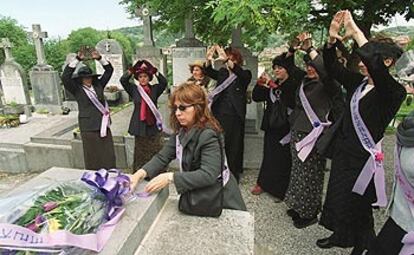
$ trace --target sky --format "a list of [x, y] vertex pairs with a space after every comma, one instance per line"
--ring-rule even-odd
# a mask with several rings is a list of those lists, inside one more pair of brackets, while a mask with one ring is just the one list
[[[129, 14], [126, 13], [125, 6], [119, 4], [119, 0], [0, 0], [0, 15], [10, 17], [16, 19], [20, 25], [24, 26], [27, 30], [31, 30], [31, 24], [40, 24], [43, 31], [47, 31], [50, 38], [65, 38], [73, 30], [89, 26], [99, 30], [113, 29], [115, 28], [135, 26], [141, 23], [139, 19], [129, 19]], [[414, 26], [414, 18], [407, 23], [403, 17], [397, 15], [393, 20], [389, 26], [399, 26], [410, 25]], [[385, 26], [378, 26], [379, 30]]]
[[135, 26], [141, 23], [138, 19], [129, 19], [130, 14], [126, 13], [124, 5], [119, 5], [119, 0], [28, 0], [0, 0], [0, 15], [10, 17], [17, 20], [19, 24], [31, 31], [32, 24], [40, 24], [43, 31], [47, 31], [49, 37], [57, 38], [59, 37], [64, 38], [73, 30], [89, 26], [99, 30], [113, 29], [115, 28]]

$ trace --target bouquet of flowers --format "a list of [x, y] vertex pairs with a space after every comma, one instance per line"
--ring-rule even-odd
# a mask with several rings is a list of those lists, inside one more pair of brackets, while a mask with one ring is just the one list
[[107, 170], [102, 169], [96, 172], [85, 172], [81, 178], [82, 182], [72, 182], [41, 190], [40, 193], [14, 199], [7, 199], [11, 201], [18, 201], [21, 205], [3, 212], [2, 207], [8, 208], [3, 203], [0, 207], [0, 254], [23, 254], [39, 252], [59, 253], [63, 251], [67, 254], [81, 254], [85, 250], [101, 251], [124, 211], [123, 206], [129, 194], [130, 179], [116, 170], [116, 176], [111, 176]]

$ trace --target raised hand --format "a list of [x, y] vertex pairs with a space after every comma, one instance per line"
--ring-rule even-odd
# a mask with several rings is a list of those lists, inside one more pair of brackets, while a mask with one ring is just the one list
[[215, 46], [210, 46], [212, 47], [209, 47], [206, 54], [206, 58], [208, 61], [212, 61], [213, 59], [214, 54], [216, 51], [216, 50]]
[[309, 50], [312, 46], [312, 35], [308, 32], [304, 32], [300, 34], [299, 34], [297, 38], [298, 38], [301, 43], [300, 45], [300, 49], [304, 51], [305, 51]]
[[300, 39], [299, 41], [298, 37], [293, 38], [289, 43], [288, 42], [289, 47], [293, 49], [294, 50], [298, 50], [300, 47]]
[[216, 45], [215, 48], [216, 48], [216, 52], [217, 52], [219, 56], [218, 59], [225, 61], [229, 58], [228, 57], [223, 48], [224, 47], [222, 47], [218, 45]]
[[344, 20], [344, 15], [346, 11], [341, 11], [343, 10], [339, 11], [334, 15], [334, 16], [331, 22], [329, 30], [329, 42], [332, 43], [333, 43], [337, 40], [338, 40], [342, 41], [343, 39], [339, 34], [339, 32], [343, 24]]
[[353, 18], [351, 13], [347, 10], [344, 13], [344, 19], [345, 35], [343, 38], [343, 40], [344, 40], [348, 38], [353, 38], [356, 33], [360, 32], [360, 30], [358, 26], [356, 24]]
[[99, 60], [101, 57], [100, 53], [95, 49], [93, 49], [95, 48], [91, 49], [91, 55], [92, 59]]

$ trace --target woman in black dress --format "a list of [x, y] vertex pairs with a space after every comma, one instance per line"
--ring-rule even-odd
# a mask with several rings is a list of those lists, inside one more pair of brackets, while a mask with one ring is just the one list
[[[354, 247], [351, 255], [360, 255], [368, 246], [375, 236], [372, 206], [376, 199], [376, 192], [381, 191], [380, 185], [375, 185], [371, 179], [366, 190], [362, 195], [354, 192], [354, 186], [365, 165], [372, 155], [365, 149], [359, 136], [361, 124], [357, 130], [354, 124], [358, 119], [362, 119], [370, 136], [375, 144], [380, 144], [386, 128], [397, 112], [406, 94], [404, 89], [389, 73], [388, 69], [402, 53], [401, 49], [392, 42], [368, 42], [364, 35], [354, 22], [349, 11], [341, 11], [336, 14], [331, 24], [329, 41], [324, 50], [324, 60], [327, 70], [336, 80], [342, 84], [347, 91], [347, 103], [342, 120], [335, 136], [335, 143], [330, 176], [325, 202], [323, 208], [320, 224], [334, 233], [329, 237], [318, 240], [317, 244], [320, 248], [343, 247]], [[361, 59], [359, 66], [361, 73], [353, 73], [337, 62], [336, 53], [336, 41], [341, 37], [337, 34], [344, 23], [346, 33], [354, 39], [359, 47], [356, 51]], [[379, 150], [375, 154], [375, 162], [382, 162], [381, 154]], [[355, 95], [361, 95], [355, 104]], [[354, 110], [356, 106], [360, 107], [358, 111]]]
[[[293, 52], [285, 53], [274, 58], [272, 62], [272, 66], [276, 80], [273, 82], [267, 74], [261, 76], [253, 90], [252, 97], [255, 102], [265, 102], [265, 110], [262, 122], [261, 128], [264, 132], [264, 139], [263, 158], [256, 186], [252, 190], [252, 194], [257, 195], [265, 191], [276, 197], [276, 203], [283, 200], [290, 180], [291, 164], [291, 160], [290, 145], [289, 141], [281, 141], [290, 131], [288, 117], [295, 105], [296, 91], [305, 73], [302, 71], [295, 73], [294, 62], [294, 50]], [[279, 110], [275, 109], [280, 106]]]
[[[146, 102], [141, 95], [141, 92], [145, 92], [149, 97], [155, 106], [157, 106], [157, 101], [167, 86], [167, 81], [163, 75], [159, 73], [155, 67], [152, 64], [145, 60], [141, 60], [136, 63], [133, 68], [129, 70], [121, 77], [120, 82], [132, 99], [134, 103], [134, 110], [131, 118], [128, 132], [135, 137], [134, 161], [133, 166], [133, 172], [138, 170], [158, 152], [162, 145], [161, 140], [161, 134], [162, 128], [158, 125], [156, 117]], [[155, 75], [159, 83], [152, 85], [150, 83]], [[133, 75], [138, 84], [129, 81]], [[140, 91], [137, 86], [142, 86]]]
[[62, 81], [64, 86], [69, 92], [73, 94], [78, 104], [79, 112], [78, 118], [83, 147], [85, 168], [89, 170], [97, 170], [102, 168], [109, 169], [116, 167], [115, 153], [111, 131], [109, 127], [110, 122], [109, 109], [104, 97], [104, 89], [111, 77], [113, 72], [113, 66], [94, 49], [91, 54], [93, 59], [97, 60], [103, 67], [105, 71], [101, 77], [93, 72], [88, 66], [81, 67], [76, 74], [74, 74], [76, 66], [79, 62], [83, 61], [85, 56], [84, 52], [80, 51], [75, 59], [65, 67], [62, 76]]

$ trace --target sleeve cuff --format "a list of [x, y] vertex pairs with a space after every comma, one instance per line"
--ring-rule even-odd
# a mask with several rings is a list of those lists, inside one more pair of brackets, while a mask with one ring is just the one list
[[99, 59], [100, 64], [104, 66], [109, 64], [109, 62], [106, 57], [104, 57], [102, 56], [100, 60]]
[[76, 67], [80, 61], [76, 58], [74, 59], [70, 62], [68, 66], [71, 68], [76, 68]]

